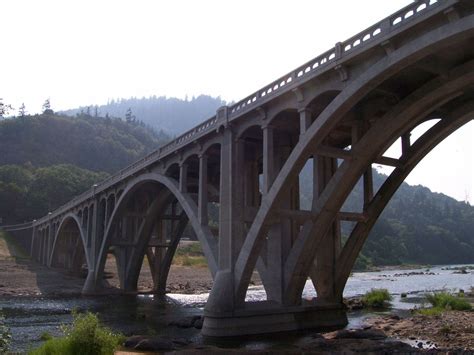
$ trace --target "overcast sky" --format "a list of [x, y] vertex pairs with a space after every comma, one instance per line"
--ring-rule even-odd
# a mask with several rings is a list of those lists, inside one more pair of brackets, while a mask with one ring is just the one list
[[[328, 49], [336, 43], [353, 35], [411, 2], [411, 0], [336, 0], [328, 1], [302, 0], [282, 1], [276, 0], [200, 1], [104, 0], [59, 1], [45, 0], [2, 0], [0, 26], [1, 43], [0, 62], [1, 73], [0, 97], [17, 108], [24, 102], [29, 113], [39, 112], [45, 99], [50, 97], [53, 110], [61, 110], [86, 105], [106, 103], [108, 99], [160, 95], [182, 97], [203, 94], [219, 96], [228, 101], [237, 101]], [[472, 121], [440, 145], [406, 180], [412, 184], [423, 184], [438, 192], [442, 192], [461, 200], [474, 201], [474, 125]]]

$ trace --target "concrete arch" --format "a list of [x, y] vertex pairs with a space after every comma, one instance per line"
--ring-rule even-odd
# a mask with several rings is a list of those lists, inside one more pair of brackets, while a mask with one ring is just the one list
[[296, 302], [298, 292], [302, 291], [304, 284], [304, 277], [311, 255], [311, 251], [315, 249], [326, 233], [325, 227], [332, 222], [343, 203], [357, 181], [370, 164], [390, 146], [413, 122], [421, 119], [459, 95], [459, 91], [474, 85], [474, 61], [452, 71], [447, 80], [437, 78], [426, 84], [402, 101], [382, 119], [375, 124], [352, 149], [353, 155], [358, 159], [344, 160], [331, 180], [331, 186], [324, 192], [324, 196], [319, 199], [316, 205], [319, 212], [317, 217], [313, 223], [307, 226], [305, 236], [298, 240], [288, 259], [285, 272], [288, 276], [286, 286], [290, 302]]
[[140, 176], [130, 182], [117, 202], [108, 224], [106, 230], [99, 254], [95, 278], [96, 282], [101, 279], [103, 271], [105, 265], [105, 261], [111, 238], [111, 230], [114, 224], [117, 220], [122, 212], [129, 197], [141, 186], [147, 183], [156, 183], [164, 186], [169, 193], [176, 199], [186, 214], [201, 244], [212, 274], [215, 274], [217, 267], [217, 246], [208, 227], [200, 225], [197, 216], [197, 207], [190, 195], [181, 193], [177, 181], [169, 177], [155, 173], [149, 173]]
[[[298, 114], [298, 110], [296, 106], [296, 105], [291, 104], [293, 105], [288, 105], [287, 107], [283, 108], [278, 111], [272, 112], [266, 120], [268, 125], [272, 125], [277, 120], [281, 118], [285, 113], [290, 114], [296, 115]], [[299, 127], [299, 120], [297, 123]], [[296, 103], [297, 102], [293, 103], [296, 104]]]
[[255, 130], [259, 132], [259, 135], [262, 135], [261, 131], [262, 129], [262, 124], [258, 122], [248, 122], [248, 123], [240, 127], [239, 126], [239, 131], [236, 135], [236, 139], [242, 139], [243, 136], [252, 130]]
[[57, 251], [59, 240], [62, 230], [65, 225], [71, 221], [75, 224], [79, 232], [83, 247], [88, 270], [92, 270], [91, 265], [90, 256], [88, 252], [87, 253], [86, 240], [85, 233], [80, 220], [77, 215], [72, 213], [68, 213], [63, 217], [55, 234], [52, 249], [52, 251], [47, 264], [50, 268], [54, 259], [55, 254]]
[[210, 141], [206, 141], [202, 146], [202, 150], [203, 154], [207, 154], [212, 147], [217, 146], [221, 147], [221, 142], [216, 140], [208, 140]]
[[313, 96], [307, 100], [308, 102], [305, 107], [305, 109], [309, 110], [311, 113], [313, 121], [341, 92], [341, 89], [336, 90], [335, 88], [331, 90], [327, 90], [323, 92], [317, 93], [319, 94]]
[[[234, 308], [234, 302], [239, 303], [243, 302], [251, 273], [255, 266], [263, 240], [263, 227], [270, 216], [270, 212], [281, 198], [285, 186], [295, 173], [300, 171], [307, 159], [311, 154], [311, 148], [320, 143], [351, 108], [376, 86], [417, 60], [422, 58], [436, 50], [462, 39], [472, 37], [474, 33], [472, 26], [474, 16], [471, 15], [456, 22], [445, 25], [439, 29], [422, 35], [411, 43], [400, 48], [378, 62], [365, 74], [353, 80], [325, 109], [318, 118], [309, 128], [293, 151], [273, 184], [252, 225], [237, 260], [235, 268], [235, 279], [232, 285], [235, 299], [229, 300], [225, 305], [219, 298], [219, 293], [231, 286], [223, 277], [221, 282], [218, 275], [206, 308], [212, 311], [215, 304], [217, 310]], [[334, 218], [330, 217], [323, 222], [330, 221]], [[222, 285], [217, 285], [220, 281]]]
[[358, 222], [353, 229], [347, 242], [342, 250], [337, 262], [336, 273], [336, 294], [342, 294], [343, 290], [353, 266], [371, 230], [386, 206], [405, 179], [424, 157], [445, 139], [462, 126], [474, 119], [474, 101], [462, 107], [453, 114], [453, 118], [444, 118], [429, 129], [411, 146], [408, 152], [399, 159], [403, 162], [403, 166], [397, 167], [390, 175], [381, 187], [367, 208], [368, 220], [364, 222]]
[[313, 253], [327, 232], [328, 226], [332, 223], [346, 198], [360, 177], [370, 164], [390, 146], [413, 122], [421, 120], [436, 109], [459, 95], [459, 91], [474, 85], [474, 61], [454, 69], [447, 80], [437, 78], [426, 84], [403, 100], [372, 127], [352, 149], [353, 155], [358, 159], [345, 160], [339, 167], [328, 186], [316, 204], [315, 210], [319, 213], [313, 223], [309, 222], [305, 225], [301, 234], [291, 251], [285, 266], [287, 301], [291, 303], [297, 302], [305, 283], [309, 265], [314, 257]]
[[177, 178], [175, 179], [179, 180], [179, 163], [175, 162], [166, 167], [164, 174], [164, 175], [173, 178]]

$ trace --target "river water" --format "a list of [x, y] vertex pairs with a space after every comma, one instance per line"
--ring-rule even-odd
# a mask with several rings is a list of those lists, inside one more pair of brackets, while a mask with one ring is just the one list
[[[98, 313], [100, 318], [106, 325], [127, 335], [137, 334], [160, 335], [185, 338], [197, 343], [204, 342], [198, 330], [193, 328], [185, 329], [167, 325], [171, 322], [202, 313], [208, 294], [191, 295], [169, 294], [164, 298], [158, 298], [151, 295], [126, 296], [122, 295], [91, 297], [54, 298], [50, 297], [0, 297], [0, 307], [3, 311], [6, 325], [10, 327], [12, 338], [11, 350], [20, 351], [39, 345], [41, 333], [47, 332], [53, 335], [61, 335], [60, 324], [70, 324], [72, 309], [87, 310]], [[459, 274], [442, 266], [433, 266], [429, 269], [397, 270], [386, 270], [378, 272], [355, 272], [349, 279], [344, 292], [345, 298], [361, 295], [372, 288], [386, 288], [394, 297], [392, 304], [392, 312], [404, 312], [423, 303], [423, 293], [442, 290], [450, 291], [467, 290], [474, 286], [474, 274], [472, 270], [466, 274]], [[366, 312], [350, 312], [348, 316], [350, 329], [361, 326], [366, 318], [372, 315]], [[266, 296], [262, 287], [251, 287], [247, 294], [247, 300], [263, 300]], [[307, 282], [302, 296], [310, 298], [316, 296], [311, 282]], [[254, 349], [263, 346], [261, 342], [250, 342], [239, 344], [243, 349]], [[406, 293], [407, 297], [402, 298], [401, 293]]]

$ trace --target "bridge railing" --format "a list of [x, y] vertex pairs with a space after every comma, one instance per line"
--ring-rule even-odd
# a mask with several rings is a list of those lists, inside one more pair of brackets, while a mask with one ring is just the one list
[[[375, 39], [390, 33], [394, 28], [399, 28], [425, 13], [430, 9], [446, 3], [454, 4], [460, 0], [415, 0], [414, 2], [345, 41], [337, 43], [334, 47], [283, 76], [229, 107], [229, 118], [234, 119], [250, 107], [258, 107], [264, 101], [282, 92], [292, 84], [304, 81], [308, 76], [326, 70], [329, 65], [340, 61], [357, 50], [364, 48]], [[92, 197], [97, 193], [104, 190], [145, 167], [171, 153], [190, 142], [212, 131], [218, 127], [219, 119], [214, 116], [191, 129], [137, 161], [104, 180], [91, 189], [76, 197], [56, 210], [51, 214], [40, 219], [35, 223], [43, 223], [53, 216], [59, 215], [79, 203]]]
[[14, 231], [28, 229], [33, 227], [34, 220], [29, 222], [21, 223], [20, 224], [8, 225], [0, 225], [0, 230], [9, 231]]
[[259, 105], [262, 100], [279, 93], [291, 83], [296, 83], [305, 79], [309, 73], [313, 74], [316, 71], [323, 71], [329, 64], [341, 59], [355, 49], [363, 48], [376, 37], [389, 33], [393, 27], [397, 27], [429, 8], [441, 3], [441, 0], [418, 0], [352, 37], [342, 42], [337, 43], [334, 47], [292, 71], [283, 76], [244, 99], [239, 101], [230, 107], [230, 111], [231, 117], [238, 116], [243, 109], [250, 106], [255, 107]]

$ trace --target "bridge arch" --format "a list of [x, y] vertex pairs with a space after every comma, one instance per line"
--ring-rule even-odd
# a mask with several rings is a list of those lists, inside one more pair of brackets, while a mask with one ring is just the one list
[[342, 294], [344, 288], [353, 266], [367, 238], [375, 223], [394, 194], [405, 179], [423, 158], [445, 139], [465, 124], [474, 119], [474, 100], [468, 104], [463, 106], [451, 115], [440, 120], [417, 139], [413, 144], [408, 151], [403, 154], [400, 160], [404, 162], [403, 166], [396, 167], [381, 186], [371, 202], [367, 207], [367, 220], [363, 222], [357, 222], [350, 235], [340, 254], [336, 269], [336, 293]]
[[79, 272], [82, 265], [82, 261], [85, 261], [88, 269], [92, 271], [89, 253], [87, 251], [85, 233], [81, 221], [76, 214], [70, 213], [65, 216], [61, 220], [54, 236], [51, 254], [47, 264], [51, 267], [58, 267], [77, 272]]
[[[286, 281], [287, 302], [292, 303], [299, 301], [305, 281], [305, 274], [308, 275], [308, 266], [314, 258], [314, 253], [318, 246], [326, 236], [328, 228], [334, 220], [342, 205], [360, 177], [370, 168], [372, 163], [396, 140], [405, 133], [413, 126], [413, 122], [419, 122], [444, 104], [448, 103], [461, 95], [459, 90], [468, 89], [474, 85], [474, 61], [452, 70], [449, 80], [436, 78], [426, 84], [400, 102], [380, 120], [376, 122], [352, 148], [353, 154], [358, 159], [347, 159], [339, 166], [323, 194], [315, 204], [318, 214], [313, 223], [304, 226], [300, 238], [291, 252], [285, 267], [288, 277]], [[342, 293], [335, 295], [335, 290], [329, 290], [332, 295], [342, 300]]]
[[143, 187], [148, 186], [154, 188], [156, 193], [152, 201], [150, 200], [142, 219], [136, 227], [136, 232], [133, 238], [134, 245], [133, 249], [128, 256], [129, 260], [128, 265], [124, 268], [123, 281], [123, 287], [130, 290], [136, 287], [136, 283], [148, 240], [157, 215], [164, 213], [164, 209], [171, 200], [175, 199], [182, 209], [201, 244], [203, 250], [212, 274], [214, 275], [217, 267], [216, 258], [216, 241], [213, 237], [208, 227], [200, 224], [197, 217], [197, 205], [189, 194], [180, 191], [178, 181], [170, 177], [155, 173], [149, 173], [140, 176], [130, 182], [118, 200], [112, 213], [105, 232], [104, 239], [98, 257], [98, 265], [96, 271], [96, 285], [102, 277], [107, 253], [112, 241], [113, 235], [116, 231], [116, 227], [125, 210], [127, 204], [134, 195]]
[[[234, 288], [235, 292], [236, 302], [243, 302], [251, 273], [255, 266], [262, 244], [263, 226], [268, 220], [270, 213], [285, 192], [284, 186], [299, 172], [308, 158], [312, 154], [311, 149], [321, 143], [331, 130], [355, 104], [361, 100], [369, 91], [409, 65], [446, 45], [450, 45], [462, 39], [473, 35], [472, 23], [474, 16], [469, 16], [458, 21], [454, 25], [448, 24], [434, 33], [426, 33], [415, 40], [410, 44], [397, 49], [388, 56], [375, 63], [366, 73], [355, 79], [328, 105], [308, 129], [304, 136], [296, 146], [273, 184], [252, 225], [239, 255], [236, 265], [235, 284]], [[314, 244], [310, 246], [307, 260], [299, 259], [302, 251], [308, 245], [302, 241], [309, 238], [298, 238], [302, 240], [298, 243], [299, 252], [294, 252], [286, 276], [288, 280], [294, 280], [287, 283], [287, 289], [298, 289], [288, 300], [289, 303], [299, 303], [295, 295], [300, 293], [302, 279], [306, 280], [308, 264], [312, 259], [314, 249]], [[306, 235], [309, 236], [313, 225], [330, 225], [335, 216], [337, 207], [332, 206], [329, 213], [322, 214], [325, 218], [319, 217], [317, 223], [308, 222]], [[341, 170], [331, 182], [332, 189], [336, 184], [343, 174]], [[208, 309], [212, 310], [214, 299], [212, 293], [208, 303]], [[315, 206], [319, 212], [328, 205], [321, 203]], [[346, 195], [348, 191], [340, 191], [340, 195]], [[294, 269], [305, 270], [300, 274]], [[323, 194], [327, 203], [328, 194]], [[363, 169], [368, 165], [363, 163]], [[295, 277], [301, 279], [296, 282]]]

